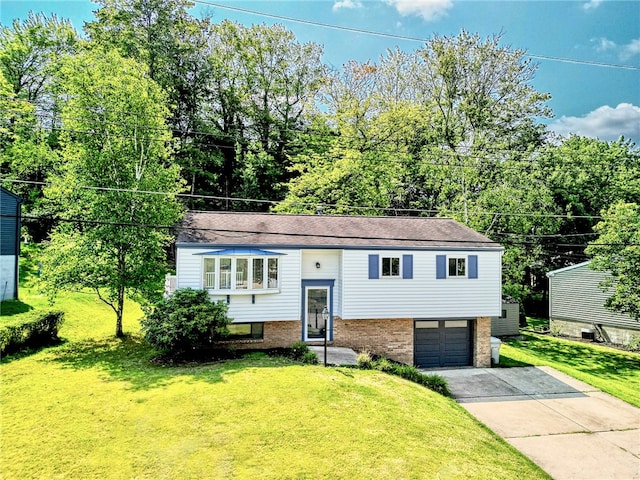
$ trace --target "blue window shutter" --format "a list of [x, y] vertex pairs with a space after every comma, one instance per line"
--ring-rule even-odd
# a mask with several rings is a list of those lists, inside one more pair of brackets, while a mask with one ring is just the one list
[[436, 279], [445, 279], [446, 277], [446, 255], [437, 255], [436, 258]]
[[369, 267], [368, 278], [371, 279], [378, 279], [379, 277], [379, 255], [375, 254], [370, 254], [369, 257]]
[[478, 259], [477, 255], [469, 255], [468, 258], [468, 278], [473, 279], [477, 279], [478, 277]]
[[408, 254], [402, 256], [402, 279], [413, 279], [413, 255]]

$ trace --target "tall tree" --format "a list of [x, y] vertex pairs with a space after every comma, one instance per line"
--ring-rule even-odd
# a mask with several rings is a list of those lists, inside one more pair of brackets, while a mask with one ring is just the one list
[[290, 155], [295, 153], [298, 133], [304, 126], [308, 115], [314, 112], [314, 101], [324, 78], [325, 68], [321, 61], [322, 49], [317, 43], [298, 43], [293, 33], [280, 25], [255, 25], [248, 27], [227, 21], [212, 27], [209, 48], [209, 57], [213, 70], [210, 82], [211, 95], [205, 106], [211, 113], [210, 119], [220, 131], [224, 165], [222, 174], [226, 196], [235, 194], [263, 198], [283, 198], [282, 184], [289, 180]]
[[60, 91], [65, 92], [68, 99], [62, 110], [63, 131], [62, 138], [64, 162], [59, 173], [51, 178], [52, 185], [46, 190], [47, 197], [59, 212], [59, 226], [53, 231], [44, 264], [45, 278], [53, 294], [61, 289], [91, 288], [114, 310], [116, 317], [116, 336], [123, 336], [122, 323], [125, 293], [140, 298], [152, 298], [160, 293], [165, 267], [164, 248], [171, 241], [170, 228], [179, 218], [181, 209], [174, 195], [181, 190], [178, 167], [171, 162], [170, 147], [171, 135], [165, 121], [169, 113], [165, 105], [166, 96], [158, 85], [148, 77], [145, 67], [130, 59], [124, 59], [114, 50], [107, 51], [99, 49], [85, 52], [68, 59], [60, 71]]
[[[188, 0], [95, 0], [101, 6], [96, 12], [96, 21], [86, 24], [85, 30], [92, 41], [104, 47], [117, 49], [123, 56], [134, 59], [147, 67], [150, 75], [167, 93], [167, 104], [170, 110], [168, 123], [177, 141], [175, 145], [175, 156], [190, 187], [190, 193], [204, 195], [220, 195], [218, 186], [222, 157], [219, 134], [207, 119], [205, 102], [209, 95], [209, 80], [213, 73], [208, 56], [208, 43], [212, 33], [208, 19], [196, 19], [188, 12], [195, 4]], [[204, 206], [203, 200], [188, 200], [190, 207], [199, 208]], [[230, 149], [233, 154], [235, 146], [232, 142]]]
[[[560, 212], [567, 216], [559, 226], [558, 234], [563, 236], [553, 242], [569, 245], [560, 249], [552, 243], [544, 247], [548, 251], [551, 268], [559, 268], [586, 258], [584, 251], [586, 240], [593, 239], [594, 227], [603, 211], [619, 201], [631, 203], [640, 203], [640, 152], [632, 142], [622, 139], [610, 142], [576, 136], [572, 136], [557, 144], [551, 144], [542, 152], [537, 162]], [[570, 246], [573, 242], [577, 246]]]
[[524, 51], [502, 46], [500, 34], [483, 40], [478, 34], [473, 35], [465, 31], [454, 37], [434, 36], [418, 53], [421, 63], [415, 77], [420, 90], [419, 95], [434, 112], [434, 127], [438, 140], [434, 152], [456, 164], [459, 168], [457, 176], [459, 196], [458, 201], [465, 223], [469, 221], [469, 200], [475, 192], [487, 187], [492, 178], [490, 174], [491, 167], [510, 155], [504, 151], [530, 150], [531, 146], [542, 145], [544, 127], [535, 123], [538, 117], [550, 116], [550, 110], [545, 105], [550, 95], [537, 92], [530, 84], [536, 69]]
[[635, 203], [618, 202], [603, 212], [604, 219], [594, 227], [599, 234], [599, 238], [591, 242], [586, 252], [593, 257], [590, 267], [595, 270], [609, 273], [610, 277], [600, 285], [607, 292], [611, 292], [611, 296], [606, 301], [605, 306], [613, 311], [628, 314], [636, 320], [640, 322], [640, 206]]
[[46, 237], [52, 225], [46, 221], [33, 221], [28, 218], [32, 214], [41, 217], [47, 213], [42, 204], [42, 185], [48, 172], [55, 168], [57, 161], [57, 110], [54, 97], [49, 90], [61, 57], [74, 52], [78, 41], [76, 32], [68, 21], [58, 19], [55, 15], [47, 16], [30, 12], [24, 21], [15, 20], [11, 26], [0, 27], [0, 76], [6, 80], [1, 108], [2, 117], [6, 120], [5, 133], [0, 144], [0, 169], [4, 177], [21, 182], [14, 184], [13, 191], [23, 198], [24, 223], [30, 235], [37, 241]]

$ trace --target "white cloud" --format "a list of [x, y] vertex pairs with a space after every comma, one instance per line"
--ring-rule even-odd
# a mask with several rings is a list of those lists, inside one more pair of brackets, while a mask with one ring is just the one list
[[622, 103], [614, 108], [606, 105], [602, 106], [582, 117], [563, 116], [549, 125], [550, 130], [564, 136], [572, 134], [599, 139], [605, 141], [617, 141], [621, 135], [636, 142], [640, 142], [640, 107], [627, 103]]
[[594, 10], [598, 8], [602, 2], [602, 0], [589, 0], [589, 1], [583, 4], [583, 9], [588, 11], [589, 10]]
[[635, 56], [640, 54], [640, 38], [632, 40], [629, 44], [622, 46], [622, 51], [621, 49], [620, 56], [621, 60], [628, 60]]
[[391, 5], [396, 8], [399, 14], [403, 16], [417, 15], [428, 21], [434, 20], [444, 15], [453, 5], [453, 0], [385, 0], [387, 4]]
[[636, 55], [640, 55], [640, 38], [632, 39], [627, 45], [618, 45], [613, 41], [604, 37], [591, 39], [591, 42], [595, 44], [595, 48], [597, 52], [614, 51], [621, 61], [627, 61], [636, 56]]
[[599, 38], [591, 40], [596, 43], [596, 50], [601, 52], [604, 51], [613, 49], [617, 46], [615, 42], [604, 37]]
[[333, 11], [336, 11], [340, 9], [354, 9], [362, 7], [362, 4], [360, 0], [339, 0], [334, 3], [333, 8], [332, 6]]

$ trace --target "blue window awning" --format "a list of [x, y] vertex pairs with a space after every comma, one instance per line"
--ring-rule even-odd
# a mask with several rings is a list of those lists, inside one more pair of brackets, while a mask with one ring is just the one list
[[227, 249], [216, 250], [214, 251], [199, 253], [195, 255], [203, 255], [236, 256], [269, 256], [286, 255], [286, 254], [270, 251], [254, 248], [225, 248]]

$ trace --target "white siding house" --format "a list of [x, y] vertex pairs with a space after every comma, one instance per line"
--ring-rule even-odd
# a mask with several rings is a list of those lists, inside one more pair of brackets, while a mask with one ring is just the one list
[[502, 249], [498, 244], [450, 219], [402, 217], [363, 217], [257, 214], [217, 212], [187, 212], [176, 245], [176, 288], [207, 289], [213, 301], [227, 301], [237, 348], [260, 348], [283, 347], [300, 340], [311, 343], [323, 340], [325, 335], [333, 345], [364, 349], [407, 363], [426, 366], [469, 365], [485, 366], [490, 364], [490, 341], [491, 317], [501, 314], [501, 265]]

